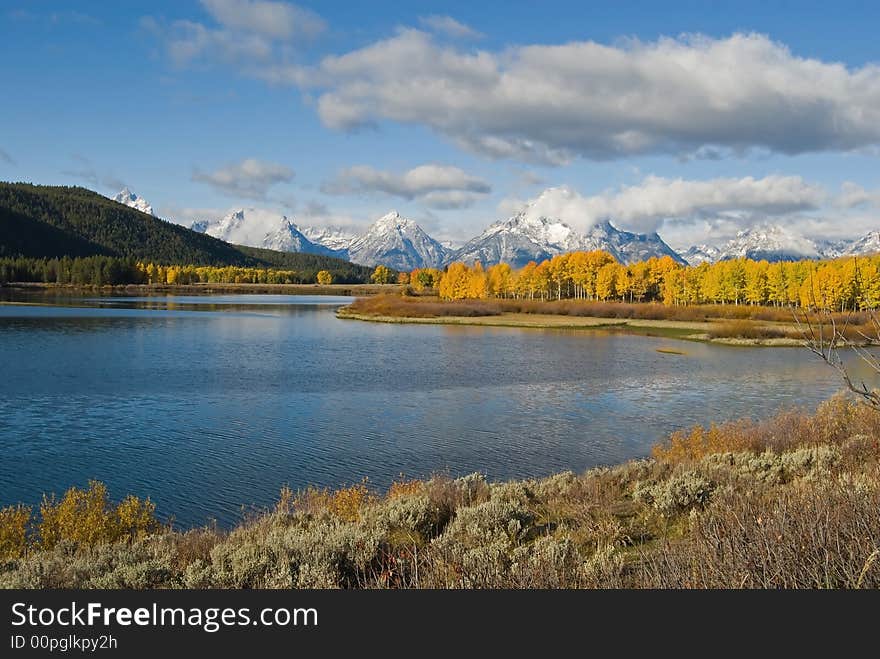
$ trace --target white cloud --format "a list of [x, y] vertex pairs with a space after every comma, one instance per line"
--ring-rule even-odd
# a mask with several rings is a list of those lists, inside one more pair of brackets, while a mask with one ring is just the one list
[[821, 206], [827, 196], [822, 188], [808, 183], [796, 176], [770, 176], [763, 178], [719, 178], [703, 181], [676, 179], [648, 176], [639, 185], [625, 186], [590, 196], [584, 196], [568, 187], [550, 188], [529, 203], [529, 214], [559, 218], [577, 228], [585, 229], [604, 219], [610, 219], [618, 226], [643, 232], [656, 230], [660, 227], [671, 223], [688, 224], [708, 218], [727, 217], [736, 220], [758, 217], [782, 217], [793, 213], [815, 210]]
[[867, 191], [860, 185], [847, 181], [842, 184], [840, 193], [834, 202], [836, 206], [844, 209], [880, 207], [880, 192], [874, 191]]
[[192, 181], [207, 183], [220, 192], [227, 195], [260, 200], [265, 200], [270, 187], [279, 183], [284, 183], [292, 181], [294, 177], [294, 171], [285, 165], [248, 158], [238, 163], [234, 163], [208, 173], [195, 170], [192, 176]]
[[[429, 33], [403, 28], [395, 36], [340, 56], [327, 57], [306, 76], [300, 69], [286, 76], [298, 84], [308, 81], [318, 92], [317, 110], [326, 125], [341, 130], [386, 120], [425, 125], [461, 145], [489, 156], [560, 164], [576, 156], [605, 159], [652, 152], [689, 157], [715, 158], [724, 153], [759, 149], [788, 154], [835, 150], [851, 150], [880, 145], [880, 67], [872, 64], [850, 69], [843, 64], [795, 56], [786, 46], [759, 34], [737, 34], [721, 39], [692, 35], [646, 43], [632, 40], [613, 45], [586, 42], [512, 47], [499, 52], [472, 51], [438, 43]], [[283, 68], [273, 74], [284, 80]]]
[[420, 24], [436, 32], [441, 33], [453, 38], [462, 39], [478, 39], [483, 37], [483, 34], [467, 25], [462, 23], [451, 17], [446, 15], [431, 15], [420, 17], [419, 20]]
[[351, 167], [342, 171], [335, 180], [325, 183], [321, 190], [329, 194], [350, 194], [379, 192], [409, 200], [416, 200], [430, 207], [443, 209], [467, 207], [491, 192], [491, 187], [486, 181], [468, 174], [460, 168], [448, 165], [426, 164], [411, 169], [401, 174], [380, 170], [364, 165]]
[[272, 43], [261, 35], [241, 34], [224, 30], [217, 30], [209, 28], [200, 23], [182, 20], [173, 22], [167, 34], [166, 46], [169, 57], [178, 65], [185, 65], [201, 57], [214, 57], [227, 61], [267, 60], [272, 55]]
[[298, 36], [315, 37], [326, 29], [326, 24], [323, 19], [311, 11], [286, 2], [273, 2], [262, 0], [200, 0], [203, 6], [217, 22], [226, 27], [238, 31], [259, 34], [271, 39], [288, 39]]
[[[288, 46], [315, 38], [327, 28], [322, 18], [313, 12], [290, 3], [259, 0], [201, 0], [201, 4], [218, 24], [211, 25], [189, 20], [176, 20], [167, 25], [149, 16], [143, 17], [140, 22], [142, 28], [154, 34], [163, 42], [168, 55], [175, 64], [183, 66], [197, 60], [232, 62], [251, 68], [278, 58], [283, 46]], [[258, 76], [260, 69], [255, 68], [251, 72]]]
[[354, 236], [363, 232], [370, 223], [369, 216], [357, 217], [337, 209], [331, 209], [325, 204], [319, 201], [311, 200], [303, 205], [296, 214], [297, 226], [304, 227], [331, 228], [345, 234]]

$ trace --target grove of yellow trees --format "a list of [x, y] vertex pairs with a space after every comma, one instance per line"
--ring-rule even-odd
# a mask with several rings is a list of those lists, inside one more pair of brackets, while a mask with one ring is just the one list
[[441, 298], [449, 300], [495, 298], [511, 298], [548, 300], [573, 299], [638, 302], [655, 301], [670, 305], [686, 305], [711, 303], [786, 306], [840, 310], [857, 308], [872, 309], [880, 307], [880, 256], [842, 258], [828, 261], [807, 260], [772, 263], [741, 258], [696, 266], [682, 266], [667, 256], [627, 265], [619, 263], [607, 252], [598, 250], [559, 255], [539, 263], [530, 262], [518, 271], [503, 263], [485, 268], [479, 263], [469, 266], [463, 263], [451, 263], [446, 270], [418, 269], [410, 273], [410, 285], [416, 290], [435, 288]]
[[145, 283], [150, 284], [236, 283], [273, 284], [302, 283], [303, 274], [297, 271], [259, 268], [251, 268], [232, 266], [215, 267], [211, 266], [198, 266], [158, 265], [154, 263], [138, 263], [137, 267], [144, 275]]

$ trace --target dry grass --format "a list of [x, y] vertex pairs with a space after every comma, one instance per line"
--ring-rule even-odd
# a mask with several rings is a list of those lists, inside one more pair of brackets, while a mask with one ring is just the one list
[[711, 454], [746, 451], [756, 453], [768, 451], [779, 453], [803, 447], [811, 447], [823, 445], [839, 445], [853, 436], [869, 438], [880, 448], [880, 414], [865, 405], [856, 405], [843, 396], [835, 396], [819, 406], [814, 414], [809, 415], [797, 410], [784, 411], [769, 420], [757, 421], [746, 419], [706, 427], [696, 426], [688, 430], [675, 432], [665, 441], [656, 445], [652, 450], [652, 456], [659, 461], [675, 464], [697, 461]]
[[596, 327], [618, 324], [623, 331], [672, 330], [680, 338], [739, 340], [745, 344], [798, 345], [806, 339], [807, 320], [830, 336], [833, 329], [829, 323], [833, 317], [837, 329], [846, 339], [863, 345], [880, 343], [880, 337], [867, 312], [824, 314], [798, 312], [799, 325], [792, 309], [741, 305], [666, 306], [654, 303], [629, 304], [617, 302], [596, 302], [569, 300], [547, 302], [503, 299], [443, 301], [435, 297], [416, 297], [392, 295], [379, 295], [369, 298], [360, 298], [343, 311], [362, 319], [373, 319], [389, 322], [429, 322], [435, 318], [438, 322], [498, 326], [551, 327]]
[[802, 338], [802, 332], [795, 327], [783, 327], [762, 325], [750, 320], [736, 320], [715, 324], [709, 329], [708, 333], [711, 338], [769, 339], [792, 338]]
[[394, 295], [379, 295], [369, 298], [359, 298], [347, 308], [353, 312], [366, 315], [411, 318], [430, 318], [454, 316], [468, 317], [495, 316], [502, 314], [504, 310], [500, 304], [495, 301], [468, 300], [464, 301], [442, 302], [437, 298], [414, 297]]
[[[703, 322], [715, 320], [794, 323], [795, 317], [793, 310], [788, 308], [741, 305], [715, 305], [669, 306], [656, 303], [595, 302], [579, 300], [548, 301], [512, 299], [467, 300], [445, 301], [435, 297], [414, 297], [395, 295], [377, 295], [369, 298], [357, 299], [349, 308], [355, 313], [379, 316], [425, 318], [450, 316], [471, 317], [507, 314], [532, 314], [610, 318], [624, 320], [658, 320], [692, 322]], [[870, 315], [866, 312], [834, 314], [840, 325], [847, 321], [851, 326], [870, 327]]]
[[[809, 413], [792, 409], [764, 422], [741, 421], [676, 433], [655, 449], [655, 458], [577, 474], [564, 473], [541, 479], [490, 483], [477, 473], [456, 480], [442, 475], [425, 481], [399, 479], [385, 494], [371, 491], [365, 483], [337, 490], [283, 490], [277, 506], [226, 532], [211, 527], [182, 533], [159, 527], [146, 534], [133, 533], [120, 540], [94, 543], [84, 536], [61, 539], [50, 550], [32, 542], [29, 551], [0, 559], [0, 587], [67, 588], [609, 588], [879, 588], [880, 576], [880, 414], [838, 396]], [[21, 520], [18, 508], [2, 510], [0, 538], [20, 538]], [[85, 518], [99, 505], [74, 507]]]

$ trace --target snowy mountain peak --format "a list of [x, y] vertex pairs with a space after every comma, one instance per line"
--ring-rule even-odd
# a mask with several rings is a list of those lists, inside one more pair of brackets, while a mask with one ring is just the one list
[[193, 222], [192, 230], [199, 231], [228, 242], [281, 251], [313, 253], [335, 255], [333, 251], [322, 245], [316, 245], [301, 233], [293, 221], [285, 215], [257, 208], [240, 208], [232, 210], [218, 220]]
[[861, 238], [845, 246], [841, 252], [841, 256], [866, 256], [880, 253], [880, 231], [871, 231]]
[[403, 217], [396, 211], [391, 211], [374, 222], [368, 231], [422, 231], [421, 227], [414, 221]]
[[558, 247], [559, 250], [577, 249], [579, 238], [571, 227], [560, 220], [530, 212], [531, 208], [527, 208], [507, 220], [494, 224], [487, 229], [483, 235], [490, 235], [507, 232], [521, 236], [538, 244]]
[[706, 244], [699, 244], [691, 247], [681, 255], [687, 263], [692, 266], [697, 266], [704, 262], [713, 263], [719, 259], [721, 251], [718, 247]]
[[749, 258], [755, 260], [765, 260], [772, 261], [820, 258], [822, 254], [816, 242], [781, 225], [758, 225], [738, 232], [736, 236], [722, 248], [717, 260], [725, 260], [737, 258]]
[[152, 206], [145, 200], [134, 193], [126, 186], [112, 198], [115, 202], [123, 204], [144, 213], [155, 216]]
[[835, 239], [811, 239], [788, 227], [777, 225], [763, 224], [739, 231], [735, 237], [720, 247], [709, 245], [696, 245], [690, 248], [683, 254], [689, 265], [697, 265], [703, 262], [713, 263], [718, 261], [739, 258], [774, 261], [789, 261], [805, 259], [831, 259], [850, 256], [866, 256], [880, 253], [880, 231], [872, 231], [857, 240]]
[[324, 246], [335, 251], [347, 250], [349, 246], [356, 237], [356, 233], [350, 227], [336, 226], [312, 226], [308, 227], [301, 227], [300, 230], [312, 243]]
[[679, 262], [683, 262], [680, 256], [673, 250], [656, 234], [637, 234], [619, 230], [607, 218], [595, 224], [585, 233], [578, 232], [565, 222], [544, 212], [548, 193], [553, 193], [552, 201], [556, 203], [560, 194], [568, 194], [566, 189], [550, 189], [528, 204], [518, 213], [506, 220], [495, 223], [451, 255], [448, 261], [462, 261], [468, 263], [479, 261], [487, 266], [504, 261], [514, 267], [521, 267], [530, 261], [541, 261], [556, 255], [573, 251], [589, 251], [601, 249], [610, 253], [621, 263], [630, 263], [652, 257], [669, 256]]
[[381, 264], [399, 270], [408, 270], [425, 267], [439, 267], [444, 261], [448, 252], [441, 244], [432, 238], [415, 222], [401, 216], [395, 210], [374, 221], [366, 233], [352, 241], [348, 248], [349, 259], [354, 263], [371, 266]]

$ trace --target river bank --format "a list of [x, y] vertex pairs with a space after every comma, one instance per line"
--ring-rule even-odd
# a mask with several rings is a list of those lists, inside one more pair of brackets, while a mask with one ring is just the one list
[[332, 284], [328, 285], [312, 284], [263, 284], [241, 283], [202, 283], [179, 285], [155, 285], [139, 284], [96, 286], [26, 282], [0, 284], [0, 290], [77, 295], [83, 294], [92, 295], [96, 294], [146, 296], [157, 295], [265, 294], [308, 295], [324, 295], [354, 297], [372, 296], [399, 292], [400, 286], [396, 284]]
[[[550, 314], [503, 313], [490, 316], [464, 316], [406, 317], [359, 313], [344, 306], [337, 311], [337, 318], [370, 322], [412, 324], [451, 325], [567, 330], [597, 330], [647, 336], [741, 346], [786, 347], [805, 346], [805, 339], [793, 337], [712, 337], [711, 332], [718, 329], [718, 323], [709, 321], [680, 321], [664, 320], [622, 319], [584, 316], [565, 316]], [[789, 331], [799, 331], [793, 324], [783, 328]]]

